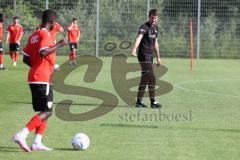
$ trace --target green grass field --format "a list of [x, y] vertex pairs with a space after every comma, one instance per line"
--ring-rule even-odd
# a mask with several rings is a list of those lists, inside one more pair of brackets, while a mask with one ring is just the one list
[[[0, 160], [27, 160], [31, 159], [72, 160], [78, 159], [91, 160], [141, 160], [139, 159], [155, 160], [238, 160], [240, 156], [240, 107], [239, 103], [240, 95], [240, 79], [239, 68], [240, 64], [239, 60], [203, 60], [195, 61], [193, 71], [189, 71], [189, 60], [185, 59], [162, 59], [163, 64], [168, 67], [168, 71], [161, 79], [172, 84], [174, 88], [171, 92], [157, 98], [164, 106], [161, 110], [147, 108], [145, 109], [137, 109], [133, 107], [129, 107], [123, 100], [121, 100], [113, 87], [110, 76], [111, 62], [111, 57], [102, 57], [103, 67], [95, 83], [87, 83], [82, 80], [87, 67], [79, 67], [76, 71], [72, 72], [66, 80], [66, 84], [95, 88], [112, 93], [119, 98], [118, 106], [111, 112], [107, 114], [92, 120], [80, 122], [63, 121], [54, 115], [49, 119], [48, 128], [42, 142], [47, 146], [54, 148], [54, 151], [48, 152], [36, 152], [26, 153], [19, 149], [17, 145], [11, 141], [11, 137], [24, 126], [34, 113], [31, 104], [30, 90], [26, 82], [28, 69], [21, 61], [17, 67], [13, 67], [10, 63], [9, 57], [4, 57], [8, 69], [0, 72]], [[78, 113], [90, 110], [98, 105], [101, 101], [97, 99], [80, 96], [68, 95], [55, 92], [54, 102], [56, 103], [66, 98], [73, 99], [75, 105], [70, 109], [74, 113]], [[85, 132], [90, 137], [91, 143], [89, 148], [85, 151], [76, 151], [72, 150], [71, 141], [72, 136], [78, 132]], [[161, 114], [168, 115], [168, 119], [151, 119], [147, 116]], [[67, 60], [67, 57], [58, 57], [57, 61], [60, 64]], [[33, 137], [33, 132], [28, 139], [28, 143], [30, 146]], [[131, 57], [130, 62], [136, 62], [137, 60]], [[132, 76], [137, 76], [140, 72], [132, 73]], [[172, 115], [180, 117], [178, 119], [172, 119]], [[143, 101], [148, 104], [148, 98]], [[140, 114], [140, 118], [135, 117]]]

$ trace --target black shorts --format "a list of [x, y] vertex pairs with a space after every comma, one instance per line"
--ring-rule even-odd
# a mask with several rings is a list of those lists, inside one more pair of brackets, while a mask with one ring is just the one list
[[140, 62], [144, 62], [153, 63], [153, 55], [148, 54], [138, 53], [138, 61]]
[[32, 103], [34, 111], [47, 112], [51, 112], [53, 107], [53, 95], [52, 86], [48, 84], [29, 84], [31, 90], [32, 96]]
[[10, 51], [19, 51], [20, 46], [19, 45], [18, 43], [10, 43], [10, 47], [9, 45]]
[[74, 49], [77, 49], [77, 43], [69, 42], [69, 46], [71, 51]]
[[3, 51], [2, 42], [3, 41], [0, 41], [0, 53], [1, 55]]

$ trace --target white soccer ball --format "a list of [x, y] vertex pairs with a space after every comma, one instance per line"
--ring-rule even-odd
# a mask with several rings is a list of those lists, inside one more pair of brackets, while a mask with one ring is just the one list
[[60, 65], [56, 64], [54, 66], [54, 70], [56, 71], [60, 71]]
[[77, 133], [72, 139], [72, 145], [75, 150], [85, 150], [89, 147], [90, 143], [90, 140], [88, 136], [84, 133]]

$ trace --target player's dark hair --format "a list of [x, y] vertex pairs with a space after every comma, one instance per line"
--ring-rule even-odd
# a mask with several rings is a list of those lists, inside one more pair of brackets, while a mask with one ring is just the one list
[[13, 20], [19, 19], [20, 18], [16, 16], [12, 18], [14, 19]]
[[4, 14], [0, 13], [0, 22], [3, 22], [4, 18]]
[[49, 10], [45, 10], [42, 15], [42, 24], [45, 24], [49, 22], [52, 23], [56, 21], [57, 17], [57, 13], [55, 11], [48, 9]]
[[74, 18], [71, 20], [74, 21], [78, 19]]
[[157, 10], [158, 9], [151, 9], [149, 12], [149, 16], [153, 15], [154, 16], [158, 16], [159, 14]]

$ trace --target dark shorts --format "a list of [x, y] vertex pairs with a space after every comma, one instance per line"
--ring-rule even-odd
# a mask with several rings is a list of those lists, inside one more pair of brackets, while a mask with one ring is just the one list
[[2, 54], [3, 50], [2, 43], [0, 40], [0, 54]]
[[38, 112], [51, 112], [53, 107], [53, 95], [52, 86], [47, 84], [29, 84], [31, 90], [32, 96], [32, 103], [34, 111]]
[[149, 54], [138, 53], [138, 61], [140, 62], [144, 62], [153, 63], [153, 56]]
[[71, 51], [74, 49], [77, 49], [77, 43], [69, 42], [69, 46]]
[[10, 43], [10, 47], [9, 45], [10, 51], [19, 51], [20, 46], [18, 45], [20, 44], [14, 43]]

